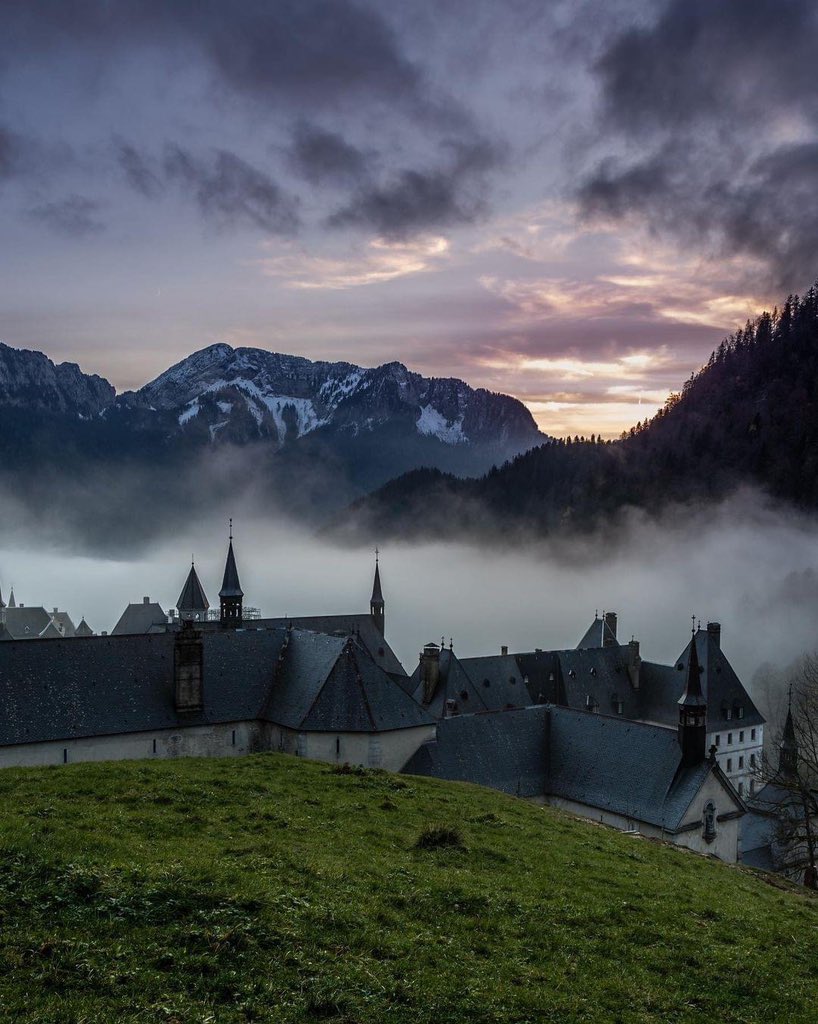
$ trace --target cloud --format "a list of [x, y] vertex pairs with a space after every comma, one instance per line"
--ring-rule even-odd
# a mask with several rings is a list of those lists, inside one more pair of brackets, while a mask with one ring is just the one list
[[227, 150], [217, 150], [209, 163], [177, 145], [169, 145], [166, 149], [163, 162], [163, 171], [167, 180], [178, 183], [185, 189], [190, 189], [202, 214], [222, 225], [249, 224], [272, 234], [291, 234], [297, 229], [299, 222], [296, 199], [286, 194], [266, 175]]
[[330, 227], [366, 226], [387, 237], [401, 238], [418, 231], [472, 222], [486, 210], [486, 189], [485, 174], [503, 161], [504, 153], [500, 147], [481, 137], [470, 140], [456, 139], [446, 140], [443, 147], [448, 159], [443, 167], [426, 171], [411, 169], [403, 170], [383, 183], [368, 183], [361, 187], [351, 201], [328, 218]]
[[373, 154], [367, 154], [348, 142], [339, 134], [327, 131], [309, 122], [301, 121], [293, 129], [289, 160], [294, 170], [312, 184], [319, 184], [326, 181], [345, 183], [353, 183], [368, 175]]
[[290, 288], [308, 290], [341, 290], [385, 282], [428, 270], [449, 251], [449, 243], [443, 236], [419, 238], [406, 243], [377, 238], [370, 241], [364, 251], [341, 257], [325, 257], [311, 256], [305, 253], [272, 257], [261, 261], [262, 272], [267, 276], [285, 279]]
[[97, 215], [101, 207], [99, 203], [88, 198], [75, 194], [58, 201], [48, 202], [32, 208], [28, 213], [31, 217], [43, 223], [57, 233], [70, 238], [79, 238], [103, 231], [105, 226]]
[[157, 171], [153, 167], [150, 162], [137, 148], [118, 138], [114, 143], [116, 159], [125, 176], [127, 184], [135, 191], [147, 198], [156, 198], [164, 192], [165, 186]]
[[755, 280], [777, 288], [800, 288], [812, 282], [818, 266], [818, 213], [812, 198], [818, 189], [818, 94], [814, 82], [814, 55], [818, 47], [818, 9], [806, 0], [724, 0], [716, 5], [703, 0], [670, 0], [652, 24], [620, 33], [595, 66], [602, 94], [599, 124], [605, 155], [582, 179], [576, 192], [586, 218], [646, 223], [657, 235], [669, 236], [712, 257], [739, 254], [756, 261]]

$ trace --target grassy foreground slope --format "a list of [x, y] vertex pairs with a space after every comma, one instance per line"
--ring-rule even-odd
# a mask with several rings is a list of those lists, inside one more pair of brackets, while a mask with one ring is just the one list
[[[0, 771], [0, 1017], [3, 1021], [74, 1022], [336, 1021], [341, 1022], [539, 1022], [818, 1021], [818, 899], [771, 885], [745, 871], [578, 821], [477, 787], [367, 772], [342, 774], [325, 765], [273, 755], [241, 759], [119, 763]], [[421, 848], [415, 842], [429, 824], [460, 828], [463, 847]]]

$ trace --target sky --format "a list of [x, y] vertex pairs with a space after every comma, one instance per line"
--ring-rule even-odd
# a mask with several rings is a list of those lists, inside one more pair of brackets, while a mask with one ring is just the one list
[[812, 0], [411, 0], [233, 0], [4, 0], [0, 54], [0, 340], [99, 372], [121, 390], [141, 386], [177, 360], [216, 341], [371, 366], [396, 359], [427, 375], [452, 376], [521, 398], [547, 433], [613, 436], [654, 412], [730, 331], [818, 277], [818, 9]]

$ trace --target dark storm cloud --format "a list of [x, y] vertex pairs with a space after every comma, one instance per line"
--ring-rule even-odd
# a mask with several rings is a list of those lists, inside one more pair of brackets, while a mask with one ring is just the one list
[[501, 164], [505, 152], [498, 146], [480, 138], [472, 140], [447, 140], [443, 146], [449, 157], [444, 166], [430, 170], [404, 169], [384, 183], [366, 182], [357, 192], [353, 199], [328, 219], [329, 225], [335, 227], [358, 225], [369, 227], [386, 236], [403, 237], [418, 231], [471, 222], [486, 210], [484, 173]]
[[162, 47], [201, 54], [222, 84], [263, 103], [299, 100], [309, 106], [367, 99], [396, 104], [420, 117], [453, 124], [468, 118], [455, 102], [441, 94], [433, 95], [416, 65], [403, 53], [400, 41], [377, 9], [344, 0], [249, 0], [228, 6], [220, 0], [121, 0], [113, 4], [100, 0], [81, 0], [73, 3], [32, 0], [14, 5], [5, 15], [5, 36], [21, 51], [41, 52], [67, 46], [87, 45], [90, 60], [114, 62], [116, 49], [133, 46]]
[[288, 158], [291, 166], [296, 172], [312, 184], [319, 184], [326, 181], [343, 183], [354, 182], [368, 176], [374, 154], [365, 153], [345, 140], [340, 134], [328, 131], [302, 120], [294, 127]]
[[72, 238], [78, 238], [97, 233], [103, 230], [105, 225], [98, 217], [100, 204], [86, 197], [78, 195], [72, 195], [61, 200], [45, 203], [33, 208], [29, 212], [31, 217], [43, 223], [57, 233]]
[[799, 288], [812, 281], [818, 269], [818, 213], [813, 198], [818, 190], [818, 91], [814, 70], [818, 41], [818, 7], [802, 0], [726, 0], [714, 5], [706, 0], [672, 0], [652, 27], [629, 30], [615, 40], [596, 66], [602, 88], [602, 135], [620, 154], [624, 140], [632, 155], [604, 158], [582, 181], [577, 194], [586, 216], [643, 220], [656, 232], [670, 234], [691, 247], [706, 247], [719, 254], [750, 256], [768, 267], [767, 283], [779, 288]]
[[190, 191], [203, 215], [224, 226], [246, 223], [273, 234], [291, 234], [298, 228], [297, 200], [283, 192], [270, 177], [247, 163], [229, 151], [219, 150], [209, 162], [197, 157], [177, 144], [166, 147], [162, 170], [167, 180], [176, 182], [186, 191]]

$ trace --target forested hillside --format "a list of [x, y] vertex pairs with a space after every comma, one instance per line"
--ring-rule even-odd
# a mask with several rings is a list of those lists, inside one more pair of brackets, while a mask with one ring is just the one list
[[813, 287], [804, 297], [790, 296], [780, 310], [765, 313], [723, 341], [708, 361], [656, 415], [614, 442], [569, 438], [547, 442], [476, 481], [459, 481], [439, 472], [423, 470], [399, 478], [355, 506], [337, 526], [338, 531], [374, 535], [455, 535], [471, 528], [492, 533], [519, 524], [542, 534], [561, 527], [588, 529], [629, 505], [655, 512], [670, 504], [722, 498], [742, 485], [758, 486], [775, 497], [805, 508], [818, 507], [818, 291]]

